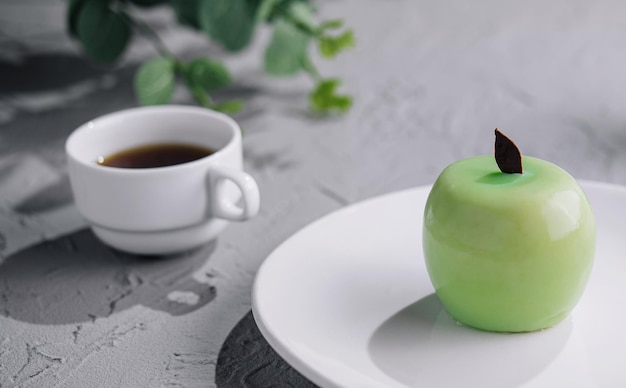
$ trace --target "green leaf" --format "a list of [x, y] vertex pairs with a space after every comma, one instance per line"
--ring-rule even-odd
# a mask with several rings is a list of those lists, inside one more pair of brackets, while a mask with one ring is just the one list
[[288, 9], [289, 18], [294, 21], [297, 26], [301, 29], [307, 32], [312, 35], [316, 33], [317, 29], [314, 17], [314, 10], [310, 4], [298, 1], [290, 2], [289, 11]]
[[279, 18], [290, 15], [294, 22], [298, 23], [298, 19], [302, 19], [303, 25], [309, 25], [313, 26], [313, 10], [306, 0], [260, 0], [256, 18], [258, 22], [272, 22]]
[[340, 84], [340, 80], [336, 79], [328, 79], [320, 82], [314, 91], [309, 96], [312, 109], [319, 113], [328, 113], [332, 111], [345, 112], [352, 106], [352, 97], [345, 95], [336, 95], [336, 89]]
[[168, 103], [174, 91], [175, 71], [175, 59], [163, 57], [157, 57], [143, 64], [136, 74], [134, 81], [135, 93], [140, 103], [144, 105], [154, 105]]
[[230, 75], [226, 67], [222, 63], [202, 58], [198, 58], [191, 61], [184, 70], [185, 80], [190, 86], [199, 86], [209, 91], [217, 90], [228, 85], [231, 81]]
[[251, 40], [256, 21], [255, 18], [258, 5], [258, 1], [252, 0], [206, 0], [200, 3], [200, 13], [199, 18], [202, 29], [207, 35], [219, 43], [226, 49], [230, 51], [239, 51], [248, 45]]
[[69, 0], [67, 11], [66, 20], [67, 28], [70, 36], [77, 37], [77, 28], [78, 18], [81, 10], [86, 0]]
[[302, 69], [302, 62], [307, 53], [310, 36], [302, 31], [292, 24], [282, 19], [275, 23], [275, 25], [270, 43], [266, 49], [264, 56], [264, 67], [266, 72], [271, 75], [282, 76], [291, 75]]
[[268, 22], [273, 20], [276, 15], [290, 0], [262, 0], [258, 8], [256, 18], [257, 22]]
[[172, 8], [176, 16], [178, 21], [182, 24], [189, 26], [195, 29], [200, 29], [200, 24], [198, 14], [199, 14], [200, 0], [170, 0]]
[[109, 63], [116, 61], [124, 51], [129, 41], [131, 35], [131, 31], [128, 20], [126, 15], [112, 10], [108, 6], [108, 2], [101, 0], [85, 0], [78, 14], [78, 18], [76, 26], [77, 35], [83, 46], [85, 53], [93, 59], [99, 62]]
[[319, 49], [323, 57], [328, 58], [333, 58], [339, 53], [344, 50], [355, 46], [355, 42], [354, 35], [352, 30], [347, 30], [342, 34], [338, 36], [334, 37], [330, 36], [326, 36], [320, 37], [319, 42]]
[[324, 31], [324, 30], [335, 29], [341, 28], [343, 25], [343, 20], [339, 19], [335, 19], [333, 20], [329, 20], [324, 22], [319, 26], [319, 30]]
[[228, 100], [230, 101], [225, 101], [218, 104], [213, 107], [214, 110], [224, 113], [229, 114], [234, 114], [239, 112], [244, 108], [244, 104], [243, 101], [239, 100]]

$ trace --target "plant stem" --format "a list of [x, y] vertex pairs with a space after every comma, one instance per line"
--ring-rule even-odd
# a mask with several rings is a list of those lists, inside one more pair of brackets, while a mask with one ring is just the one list
[[[172, 53], [154, 30], [149, 25], [142, 21], [131, 18], [127, 13], [126, 16], [130, 23], [138, 29], [152, 44], [160, 56], [172, 58], [175, 62], [175, 70], [178, 75], [184, 77], [185, 71], [185, 64], [181, 61]], [[186, 86], [198, 102], [203, 106], [207, 108], [214, 108], [215, 104], [214, 102], [207, 92], [201, 87], [189, 85], [187, 84]]]
[[318, 71], [312, 62], [309, 56], [305, 56], [302, 60], [303, 69], [313, 78], [316, 83], [322, 82], [322, 78]]
[[212, 99], [209, 95], [204, 89], [200, 87], [196, 87], [188, 86], [188, 87], [198, 102], [203, 106], [207, 108], [214, 108], [215, 104]]
[[158, 53], [162, 56], [176, 58], [174, 55], [167, 47], [158, 35], [149, 25], [142, 21], [128, 17], [131, 22], [153, 45]]
[[289, 22], [301, 31], [312, 37], [318, 36], [320, 32], [320, 27], [312, 26], [307, 23], [300, 18], [298, 16], [291, 8], [281, 15], [284, 19]]

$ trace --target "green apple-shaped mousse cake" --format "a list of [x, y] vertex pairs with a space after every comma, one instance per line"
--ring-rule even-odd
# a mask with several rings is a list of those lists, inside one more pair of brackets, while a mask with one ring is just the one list
[[582, 189], [572, 176], [556, 165], [533, 157], [522, 156], [513, 142], [496, 129], [495, 157], [481, 156], [460, 160], [445, 168], [436, 181], [429, 195], [424, 212], [423, 246], [427, 269], [437, 295], [449, 313], [461, 323], [481, 330], [504, 332], [527, 332], [551, 327], [565, 318], [578, 302], [582, 295], [591, 272], [594, 258], [596, 229], [591, 207]]

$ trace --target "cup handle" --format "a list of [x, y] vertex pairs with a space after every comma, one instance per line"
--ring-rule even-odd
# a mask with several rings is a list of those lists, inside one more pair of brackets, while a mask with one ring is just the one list
[[[258, 186], [255, 180], [248, 174], [242, 171], [220, 166], [210, 168], [208, 172], [208, 187], [210, 195], [210, 207], [211, 215], [215, 217], [233, 221], [244, 221], [250, 219], [258, 213], [260, 206], [260, 195]], [[224, 198], [222, 186], [226, 181], [230, 181], [236, 184], [242, 195], [242, 206], [240, 207], [228, 199]]]

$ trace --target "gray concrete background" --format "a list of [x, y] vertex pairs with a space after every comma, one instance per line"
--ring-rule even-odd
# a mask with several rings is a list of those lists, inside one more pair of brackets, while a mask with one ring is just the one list
[[[230, 226], [214, 244], [184, 255], [148, 260], [113, 252], [96, 241], [73, 206], [64, 165], [63, 141], [76, 126], [98, 115], [136, 105], [130, 84], [137, 64], [155, 53], [138, 38], [123, 62], [113, 68], [98, 67], [80, 57], [77, 46], [64, 34], [64, 2], [48, 0], [1, 0], [0, 7], [0, 387], [109, 387], [304, 386], [304, 381], [271, 352], [254, 327], [250, 314], [250, 292], [256, 270], [273, 249], [304, 225], [332, 211], [365, 198], [432, 182], [446, 165], [459, 158], [492, 152], [493, 128], [498, 127], [516, 140], [523, 153], [556, 162], [577, 178], [626, 184], [626, 4], [619, 1], [422, 1], [398, 0], [320, 1], [321, 18], [342, 17], [356, 32], [358, 47], [331, 62], [318, 61], [321, 72], [345, 79], [344, 89], [355, 95], [355, 107], [344, 117], [320, 119], [306, 113], [306, 95], [312, 84], [306, 77], [275, 80], [262, 74], [261, 54], [269, 35], [262, 29], [251, 47], [241, 54], [227, 56], [202, 37], [176, 26], [170, 14], [156, 9], [146, 15], [175, 53], [185, 57], [203, 54], [220, 57], [231, 67], [236, 83], [216, 97], [243, 97], [248, 109], [236, 117], [245, 130], [244, 147], [246, 168], [259, 182], [263, 198], [261, 214], [250, 222]], [[176, 93], [175, 103], [192, 103], [182, 90]]]

